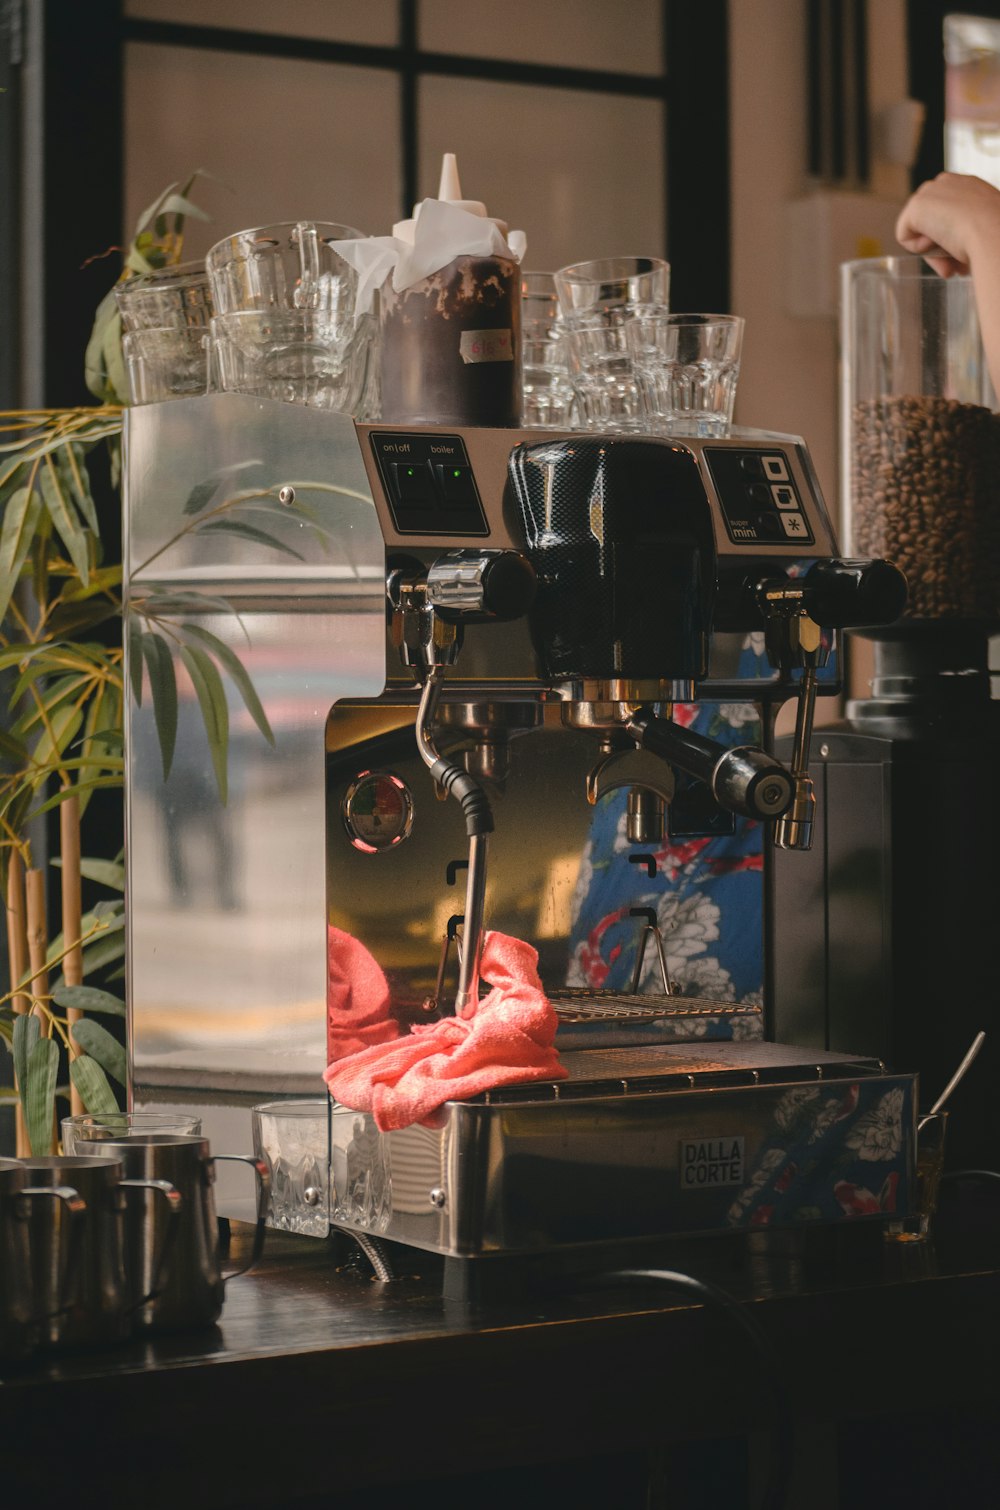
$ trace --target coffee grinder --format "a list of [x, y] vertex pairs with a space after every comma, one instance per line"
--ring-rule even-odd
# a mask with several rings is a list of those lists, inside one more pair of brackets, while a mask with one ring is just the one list
[[[813, 735], [810, 762], [817, 791], [817, 822], [812, 850], [799, 857], [776, 856], [775, 1020], [777, 1033], [828, 1048], [850, 1046], [919, 1070], [923, 1110], [934, 1101], [980, 1029], [987, 1031], [984, 1046], [952, 1104], [946, 1156], [951, 1167], [995, 1166], [1000, 1153], [1000, 1116], [993, 1091], [1000, 1062], [995, 1030], [998, 807], [996, 773], [1000, 756], [1000, 712], [990, 658], [1000, 632], [1000, 418], [986, 369], [970, 278], [941, 279], [917, 257], [864, 259], [844, 266], [841, 303], [843, 512], [850, 549], [890, 557], [906, 572], [910, 591], [904, 615], [895, 625], [854, 630], [859, 660], [873, 659], [870, 694], [848, 702], [846, 720]], [[789, 907], [794, 899], [805, 903], [793, 923]]]

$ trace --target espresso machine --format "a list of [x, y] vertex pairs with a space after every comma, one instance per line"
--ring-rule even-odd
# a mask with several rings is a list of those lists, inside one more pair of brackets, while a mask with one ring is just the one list
[[[720, 834], [765, 836], [753, 916], [767, 955], [772, 846], [794, 858], [811, 847], [816, 807], [807, 758], [817, 693], [836, 689], [837, 631], [895, 620], [905, 603], [905, 578], [888, 561], [840, 559], [805, 444], [793, 437], [740, 430], [723, 439], [357, 426], [384, 548], [387, 680], [378, 696], [337, 701], [327, 721], [327, 902], [334, 938], [359, 942], [382, 969], [400, 1034], [478, 1001], [483, 931], [489, 927], [531, 942], [559, 1024], [555, 1040], [566, 1079], [505, 1085], [447, 1105], [426, 1123], [380, 1132], [370, 1114], [333, 1106], [331, 1219], [337, 1227], [444, 1255], [460, 1291], [470, 1270], [519, 1255], [598, 1254], [680, 1237], [902, 1214], [911, 1198], [916, 1090], [912, 1073], [890, 1073], [879, 1058], [774, 1042], [769, 982], [744, 997], [695, 993], [672, 978], [678, 947], [662, 903], [674, 862]], [[578, 919], [595, 874], [615, 889], [615, 921], [634, 935], [628, 970], [581, 983]], [[763, 739], [735, 743], [692, 728], [692, 707], [760, 704]], [[792, 752], [783, 763], [767, 749], [775, 712], [790, 696], [798, 701]], [[331, 1055], [342, 1038], [338, 991], [331, 991]], [[613, 809], [612, 842], [599, 841], [598, 815]], [[747, 675], [745, 647], [758, 651]]]

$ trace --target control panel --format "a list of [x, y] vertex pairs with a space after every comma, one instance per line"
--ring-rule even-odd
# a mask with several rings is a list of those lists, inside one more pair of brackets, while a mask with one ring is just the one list
[[753, 450], [705, 446], [703, 451], [721, 507], [723, 519], [730, 539], [737, 544], [813, 544], [814, 537], [795, 481], [787, 452], [777, 447]]
[[370, 433], [371, 448], [397, 533], [439, 537], [485, 537], [490, 532], [464, 441], [461, 436], [412, 432], [379, 431]]

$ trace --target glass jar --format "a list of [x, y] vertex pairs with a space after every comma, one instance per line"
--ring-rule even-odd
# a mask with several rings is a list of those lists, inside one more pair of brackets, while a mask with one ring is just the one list
[[905, 619], [992, 622], [1000, 612], [1000, 418], [985, 361], [971, 277], [940, 278], [917, 256], [855, 260], [841, 266], [841, 474], [843, 537], [848, 555], [889, 557], [907, 574], [909, 594]]

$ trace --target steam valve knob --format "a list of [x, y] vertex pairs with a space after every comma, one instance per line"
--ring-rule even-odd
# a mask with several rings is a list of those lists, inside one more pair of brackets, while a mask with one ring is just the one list
[[439, 557], [428, 570], [426, 582], [427, 601], [444, 620], [455, 622], [513, 621], [525, 615], [534, 601], [537, 582], [534, 568], [526, 556], [512, 550], [485, 550], [452, 550]]
[[815, 562], [803, 579], [803, 600], [808, 613], [816, 623], [826, 628], [837, 629], [892, 624], [903, 614], [907, 599], [907, 584], [905, 574], [890, 560], [877, 559], [835, 559]]

